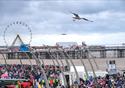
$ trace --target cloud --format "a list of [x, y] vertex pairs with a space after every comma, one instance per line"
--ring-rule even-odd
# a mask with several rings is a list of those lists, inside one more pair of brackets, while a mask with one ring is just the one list
[[122, 33], [118, 33], [104, 34], [95, 34], [97, 33], [82, 35], [77, 34], [61, 35], [50, 35], [52, 36], [45, 34], [47, 35], [34, 35], [33, 40], [35, 42], [30, 43], [33, 45], [40, 45], [44, 44], [51, 45], [55, 45], [57, 41], [58, 42], [78, 42], [76, 43], [80, 44], [84, 41], [86, 44], [91, 45], [105, 45], [116, 44], [120, 44], [124, 43], [124, 39], [125, 31], [124, 33], [120, 32]]
[[15, 0], [10, 1], [6, 0], [1, 0], [0, 3], [0, 12], [1, 14], [0, 15], [5, 16], [11, 15], [12, 17], [14, 15], [15, 16], [20, 13], [22, 13], [22, 12], [26, 7], [27, 9], [27, 2], [20, 1], [18, 0], [19, 1]]
[[[82, 38], [84, 39], [84, 37], [79, 37], [85, 35], [89, 36], [87, 38], [84, 36], [85, 38], [86, 41], [90, 41], [87, 39], [91, 39], [94, 40], [94, 35], [97, 39], [97, 37], [103, 40], [102, 35], [112, 35], [110, 39], [107, 43], [111, 41], [114, 42], [115, 38], [117, 40], [114, 36], [118, 35], [119, 37], [119, 33], [125, 32], [124, 27], [125, 29], [125, 6], [124, 8], [125, 1], [123, 0], [92, 0], [81, 1], [81, 0], [76, 1], [72, 0], [66, 1], [62, 0], [48, 1], [42, 1], [36, 0], [38, 1], [31, 0], [21, 1], [17, 0], [9, 1], [5, 1], [1, 0], [0, 3], [0, 14], [1, 18], [0, 27], [0, 37], [2, 37], [4, 31], [7, 25], [14, 21], [18, 21], [16, 20], [22, 21], [26, 23], [31, 27], [33, 35], [35, 38], [33, 39], [34, 45], [36, 41], [38, 44], [40, 40], [50, 44], [50, 43], [54, 42], [54, 43], [58, 40], [59, 42], [59, 38], [54, 40], [54, 38], [58, 38], [60, 34], [64, 33], [68, 34], [69, 38], [65, 38], [68, 40], [66, 41], [70, 41], [70, 37], [72, 40], [72, 35], [75, 36], [74, 41], [78, 41], [78, 42], [82, 41]], [[82, 20], [73, 22], [72, 20], [72, 16], [73, 16], [70, 12], [70, 11], [78, 13], [81, 17], [84, 17], [94, 21], [95, 22], [86, 22]], [[22, 34], [27, 34], [28, 36], [28, 33], [24, 31], [21, 31]], [[118, 36], [119, 40], [123, 41], [122, 35], [120, 39]], [[90, 43], [97, 43], [97, 41], [92, 41], [93, 42], [87, 42]], [[13, 30], [12, 32], [8, 32], [13, 35]], [[48, 40], [42, 38], [46, 38], [47, 37]], [[101, 40], [97, 40], [100, 42], [101, 44]], [[36, 37], [37, 35], [40, 37]], [[96, 37], [95, 35], [92, 34], [96, 34]], [[47, 35], [46, 37], [43, 36]], [[54, 36], [57, 35], [59, 35], [58, 36]]]

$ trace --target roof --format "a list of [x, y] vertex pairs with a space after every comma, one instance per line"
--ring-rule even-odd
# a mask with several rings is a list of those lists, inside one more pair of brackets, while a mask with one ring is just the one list
[[77, 42], [57, 42], [56, 44], [63, 47], [64, 48], [68, 48], [72, 46], [78, 46]]

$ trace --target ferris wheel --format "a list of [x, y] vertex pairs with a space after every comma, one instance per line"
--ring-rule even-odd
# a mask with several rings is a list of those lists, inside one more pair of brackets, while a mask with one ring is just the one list
[[[5, 43], [7, 47], [12, 46], [13, 41], [15, 43], [19, 43], [23, 42], [25, 44], [31, 45], [30, 44], [32, 40], [32, 32], [30, 27], [25, 23], [20, 21], [15, 21], [17, 22], [13, 22], [6, 26], [5, 30], [4, 28], [3, 40], [4, 38], [4, 43]], [[17, 39], [18, 36], [19, 39]]]

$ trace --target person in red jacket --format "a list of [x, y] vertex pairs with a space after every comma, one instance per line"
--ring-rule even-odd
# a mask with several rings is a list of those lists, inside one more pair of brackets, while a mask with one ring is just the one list
[[32, 82], [28, 81], [23, 82], [21, 84], [21, 88], [31, 88], [32, 84]]

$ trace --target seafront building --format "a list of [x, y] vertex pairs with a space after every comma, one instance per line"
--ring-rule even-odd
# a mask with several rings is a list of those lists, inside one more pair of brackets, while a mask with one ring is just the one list
[[[78, 66], [82, 66], [82, 64], [80, 60], [81, 59], [83, 60], [86, 66], [87, 70], [90, 70], [91, 72], [91, 67], [88, 61], [88, 59], [90, 59], [94, 68], [94, 70], [99, 70], [106, 71], [108, 68], [109, 63], [110, 65], [110, 61], [115, 61], [116, 67], [119, 71], [123, 71], [125, 68], [125, 63], [124, 65], [125, 59], [125, 46], [124, 44], [120, 45], [104, 46], [99, 45], [95, 45], [87, 46], [87, 45], [83, 43], [80, 45], [74, 42], [57, 42], [55, 46], [50, 46], [46, 45], [40, 46], [30, 46], [34, 51], [37, 58], [40, 58], [41, 62], [42, 63], [48, 65], [53, 64], [57, 64], [55, 60], [55, 58], [58, 58], [59, 61], [62, 60], [64, 65], [66, 65], [65, 59], [72, 59], [75, 65]], [[9, 50], [4, 46], [0, 46], [0, 63], [3, 64], [5, 63], [10, 64], [21, 64], [19, 63], [25, 64], [36, 64], [36, 63], [29, 51], [24, 51], [26, 52], [19, 51], [19, 47], [17, 46], [10, 47]], [[61, 54], [61, 52], [64, 52], [70, 56], [70, 58], [65, 55], [66, 54]], [[28, 58], [30, 58], [31, 62], [31, 63], [29, 62]], [[30, 56], [28, 57], [26, 56], [28, 55], [24, 54], [26, 53]], [[6, 58], [6, 63], [5, 61]], [[61, 62], [60, 63], [61, 65]]]

